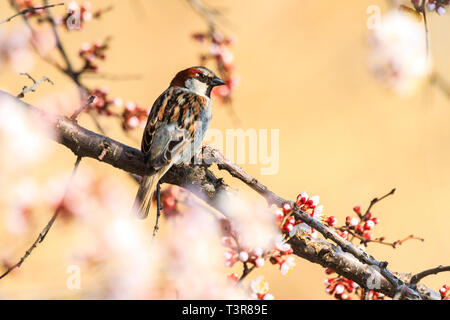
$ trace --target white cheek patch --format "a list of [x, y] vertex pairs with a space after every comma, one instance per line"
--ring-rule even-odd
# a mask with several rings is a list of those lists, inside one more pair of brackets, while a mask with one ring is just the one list
[[208, 88], [208, 85], [205, 83], [193, 78], [190, 78], [186, 80], [185, 85], [186, 88], [196, 93], [196, 94], [205, 96], [207, 92]]

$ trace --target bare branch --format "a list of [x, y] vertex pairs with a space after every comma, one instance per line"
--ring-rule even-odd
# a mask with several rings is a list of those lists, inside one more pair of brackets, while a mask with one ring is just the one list
[[257, 267], [254, 265], [249, 268], [246, 261], [245, 263], [244, 261], [243, 266], [243, 272], [240, 278], [238, 279], [238, 283], [240, 283]]
[[72, 172], [67, 185], [65, 191], [64, 195], [56, 209], [53, 215], [47, 224], [44, 228], [39, 234], [37, 238], [17, 263], [9, 267], [4, 273], [0, 275], [0, 279], [4, 278], [7, 275], [16, 268], [20, 268], [23, 263], [29, 256], [39, 243], [42, 243], [59, 214], [62, 208], [62, 204], [66, 197], [70, 186], [78, 167], [82, 157], [77, 157], [77, 159], [72, 170]]
[[33, 85], [30, 87], [24, 86], [22, 90], [17, 96], [17, 98], [23, 98], [27, 92], [35, 92], [37, 86], [46, 81], [54, 85], [54, 84], [48, 77], [44, 76], [38, 81], [35, 80], [32, 76], [27, 73], [21, 73], [19, 74], [27, 76], [32, 82], [33, 80]]
[[90, 95], [86, 102], [82, 105], [74, 112], [70, 118], [72, 121], [76, 121], [76, 120], [81, 112], [83, 112], [87, 106], [88, 107], [95, 99], [95, 96]]
[[[66, 65], [66, 70], [62, 70], [75, 81], [79, 87], [80, 87], [78, 79], [78, 75], [75, 73], [70, 60], [61, 41], [58, 30], [57, 31], [56, 23], [51, 12], [48, 7], [45, 10], [48, 16], [49, 21], [55, 38], [57, 48], [61, 55]], [[44, 0], [44, 5], [48, 6], [48, 0]]]
[[20, 11], [13, 15], [5, 19], [0, 21], [0, 25], [1, 24], [11, 21], [14, 18], [21, 15], [26, 15], [26, 14], [40, 10], [44, 10], [45, 9], [54, 7], [64, 5], [64, 3], [59, 3], [57, 4], [47, 4], [43, 6], [30, 8]]
[[371, 200], [370, 204], [365, 213], [361, 218], [363, 220], [365, 220], [373, 206], [380, 201], [384, 199], [389, 196], [394, 194], [396, 190], [394, 187], [392, 190], [383, 196], [379, 198], [375, 198]]
[[414, 8], [418, 14], [421, 14], [423, 18], [424, 24], [425, 35], [426, 47], [426, 57], [428, 60], [429, 54], [429, 33], [427, 20], [426, 9], [426, 0], [422, 0], [419, 6], [418, 0], [417, 3], [415, 3], [413, 1]]
[[410, 283], [412, 284], [416, 284], [424, 278], [430, 275], [437, 274], [441, 272], [446, 272], [450, 271], [450, 266], [444, 266], [440, 265], [440, 266], [430, 269], [423, 271], [413, 276], [412, 277]]
[[359, 240], [361, 244], [374, 243], [390, 246], [395, 249], [398, 245], [402, 245], [405, 242], [409, 240], [414, 240], [425, 241], [423, 238], [417, 237], [413, 235], [409, 235], [403, 239], [390, 242], [385, 241], [385, 238], [383, 237], [372, 239], [368, 239], [361, 235], [356, 233], [350, 228], [346, 226], [342, 226], [344, 227], [337, 228], [341, 231], [346, 231], [351, 235]]

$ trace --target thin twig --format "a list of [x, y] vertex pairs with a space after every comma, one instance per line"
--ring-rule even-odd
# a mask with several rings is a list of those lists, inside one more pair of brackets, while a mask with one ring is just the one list
[[57, 4], [47, 4], [43, 6], [30, 8], [20, 11], [13, 15], [5, 19], [0, 21], [0, 24], [2, 24], [10, 21], [14, 18], [18, 16], [23, 15], [25, 16], [28, 13], [33, 12], [39, 10], [43, 10], [45, 9], [54, 7], [64, 5], [64, 3], [59, 3]]
[[429, 33], [427, 19], [426, 10], [425, 8], [426, 4], [426, 0], [422, 0], [421, 5], [419, 6], [415, 6], [416, 11], [421, 14], [422, 14], [424, 23], [425, 34], [426, 48], [426, 58], [428, 61], [429, 55]]
[[364, 214], [361, 218], [363, 220], [365, 220], [373, 206], [378, 202], [384, 199], [389, 196], [394, 194], [396, 190], [396, 188], [393, 188], [391, 191], [379, 198], [376, 198], [372, 199], [369, 206]]
[[96, 97], [92, 95], [86, 100], [86, 102], [82, 105], [74, 112], [70, 118], [72, 121], [76, 121], [77, 118], [85, 109], [87, 107], [94, 101]]
[[35, 80], [32, 76], [27, 73], [21, 73], [19, 74], [27, 76], [32, 82], [33, 80], [33, 85], [30, 87], [24, 86], [22, 90], [17, 96], [17, 98], [23, 98], [27, 92], [35, 92], [37, 86], [46, 81], [54, 85], [54, 84], [48, 77], [44, 76], [38, 81]]
[[[34, 50], [36, 54], [40, 56], [43, 60], [51, 65], [60, 71], [63, 71], [63, 67], [57, 62], [55, 60], [48, 56], [44, 56], [40, 51], [35, 41], [30, 41], [30, 43]], [[34, 29], [26, 15], [21, 15], [23, 20], [25, 24], [28, 28], [31, 33], [31, 36], [33, 40], [37, 38], [37, 33]], [[15, 0], [10, 0], [10, 4], [12, 8], [16, 10], [16, 12], [20, 12], [20, 8], [16, 2]]]
[[441, 272], [446, 272], [450, 271], [450, 266], [444, 266], [440, 265], [440, 266], [423, 271], [415, 275], [411, 278], [410, 284], [416, 284], [424, 278], [430, 275], [437, 274]]
[[238, 283], [240, 283], [255, 269], [255, 265], [249, 268], [246, 261], [245, 263], [244, 261], [243, 265], [244, 269], [242, 274], [238, 281]]
[[381, 238], [377, 238], [372, 240], [368, 239], [361, 235], [356, 233], [346, 226], [344, 226], [339, 228], [340, 231], [346, 231], [355, 238], [356, 238], [361, 241], [362, 244], [372, 243], [376, 243], [384, 245], [390, 246], [395, 249], [398, 245], [400, 245], [409, 240], [414, 240], [425, 241], [425, 239], [411, 235], [408, 236], [400, 240], [397, 240], [393, 242], [386, 242], [383, 237]]
[[4, 278], [7, 275], [16, 268], [20, 268], [23, 263], [29, 256], [39, 243], [42, 243], [48, 233], [63, 207], [62, 204], [67, 196], [70, 185], [76, 172], [82, 157], [78, 156], [73, 168], [63, 196], [53, 215], [47, 224], [44, 228], [39, 234], [37, 238], [17, 263], [9, 267], [1, 276], [0, 274], [0, 279]]
[[[71, 77], [72, 77], [74, 81], [78, 83], [78, 77], [74, 71], [70, 60], [69, 59], [67, 54], [63, 46], [57, 29], [55, 21], [52, 14], [51, 15], [51, 11], [47, 8], [45, 10], [48, 16], [49, 21], [55, 38], [57, 48], [64, 60], [66, 64], [66, 69], [63, 71], [67, 74]], [[48, 5], [48, 0], [44, 0], [45, 5]]]

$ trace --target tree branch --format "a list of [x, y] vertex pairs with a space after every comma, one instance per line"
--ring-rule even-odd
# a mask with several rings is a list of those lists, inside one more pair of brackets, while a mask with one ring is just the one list
[[[323, 239], [302, 239], [292, 238], [290, 242], [295, 254], [310, 261], [330, 268], [342, 275], [357, 282], [360, 286], [365, 287], [368, 278], [379, 279], [381, 286], [379, 290], [390, 297], [433, 299], [441, 298], [439, 293], [427, 288], [416, 291], [407, 286], [398, 278], [386, 269], [387, 263], [378, 261], [364, 251], [357, 248], [352, 244], [342, 238], [331, 228], [322, 224], [317, 220], [297, 208], [293, 203], [294, 214], [300, 219], [322, 234], [326, 239], [330, 239], [337, 244], [335, 246]], [[43, 121], [54, 127], [58, 135], [57, 142], [67, 147], [78, 157], [89, 157], [108, 164], [132, 174], [138, 175], [151, 174], [153, 170], [145, 165], [144, 158], [140, 151], [109, 138], [98, 134], [84, 128], [68, 118], [47, 113], [21, 101], [7, 93], [0, 91], [0, 99], [14, 99], [14, 102], [36, 115]], [[224, 205], [225, 201], [219, 201], [219, 194], [226, 195], [234, 191], [220, 178], [216, 177], [208, 168], [210, 164], [216, 163], [220, 169], [228, 171], [232, 176], [238, 178], [266, 199], [268, 203], [280, 206], [288, 201], [280, 197], [236, 165], [227, 159], [219, 152], [209, 147], [203, 147], [203, 158], [205, 163], [188, 166], [174, 166], [162, 177], [162, 182], [181, 186], [189, 190], [226, 216], [231, 216]]]
[[33, 12], [38, 10], [42, 10], [53, 7], [64, 5], [64, 3], [59, 3], [57, 4], [47, 4], [43, 6], [38, 7], [34, 7], [30, 8], [20, 11], [13, 15], [5, 19], [0, 21], [0, 25], [1, 24], [11, 21], [14, 18], [21, 15], [25, 15], [28, 13]]
[[426, 277], [430, 275], [437, 274], [441, 272], [446, 272], [450, 271], [450, 266], [444, 266], [440, 265], [440, 266], [430, 269], [423, 271], [411, 277], [411, 279], [410, 283], [412, 284], [416, 284], [421, 280]]
[[53, 85], [55, 84], [48, 78], [49, 77], [43, 76], [40, 80], [36, 81], [30, 74], [26, 73], [20, 73], [20, 74], [28, 77], [33, 83], [33, 85], [29, 87], [25, 86], [24, 86], [22, 90], [17, 96], [17, 98], [22, 98], [29, 92], [35, 92], [37, 87], [38, 86], [42, 83], [46, 81]]

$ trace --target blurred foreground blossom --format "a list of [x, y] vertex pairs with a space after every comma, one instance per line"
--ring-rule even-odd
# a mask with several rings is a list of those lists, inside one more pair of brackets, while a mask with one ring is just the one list
[[243, 198], [227, 193], [226, 195], [222, 193], [219, 197], [222, 206], [226, 209], [224, 212], [229, 212], [233, 215], [228, 217], [230, 221], [232, 230], [237, 234], [234, 235], [241, 247], [248, 249], [260, 248], [264, 251], [272, 250], [279, 234], [279, 231], [275, 222], [275, 218], [273, 212], [263, 205], [253, 203]]
[[56, 40], [54, 36], [53, 32], [50, 26], [46, 25], [41, 25], [36, 28], [34, 33], [30, 40], [32, 45], [37, 51], [37, 53], [43, 57], [47, 56], [56, 46]]
[[109, 274], [109, 289], [105, 298], [120, 299], [140, 299], [147, 298], [152, 291], [153, 283], [153, 279], [156, 275], [157, 259], [156, 250], [155, 246], [151, 247], [151, 235], [143, 224], [129, 216], [128, 211], [124, 211], [116, 214], [106, 225], [105, 232], [106, 249], [108, 253], [108, 264], [105, 269]]
[[222, 249], [219, 228], [217, 221], [210, 212], [198, 207], [192, 207], [187, 214], [177, 216], [170, 219], [170, 230], [161, 241], [159, 246], [163, 246], [165, 255], [164, 256], [165, 270], [167, 281], [166, 286], [173, 286], [176, 292], [176, 298], [183, 299], [241, 299], [246, 298], [245, 293], [227, 279], [227, 273], [223, 264]]
[[[72, 250], [69, 264], [79, 264], [92, 276], [96, 276], [96, 286], [85, 292], [89, 297], [107, 299], [241, 299], [248, 298], [246, 291], [227, 280], [227, 271], [223, 263], [221, 242], [217, 220], [212, 213], [200, 206], [192, 205], [181, 215], [171, 216], [153, 243], [151, 229], [153, 225], [134, 218], [131, 214], [129, 199], [123, 195], [128, 193], [115, 179], [109, 178], [104, 179], [84, 178], [85, 174], [81, 171], [75, 182], [73, 189], [67, 196], [67, 202], [73, 197], [87, 203], [84, 209], [90, 212], [82, 220], [84, 231], [80, 229], [84, 244], [79, 244], [78, 248]], [[79, 184], [79, 180], [87, 181], [87, 185]], [[82, 194], [73, 196], [74, 191]]]
[[6, 65], [9, 65], [15, 73], [24, 72], [29, 72], [34, 66], [34, 59], [30, 47], [30, 31], [24, 27], [16, 28], [9, 30], [3, 26], [0, 29], [0, 69]]
[[13, 98], [5, 96], [0, 96], [0, 145], [2, 151], [0, 157], [0, 180], [3, 184], [3, 179], [14, 170], [20, 170], [24, 173], [25, 167], [39, 162], [49, 151], [49, 146], [48, 137], [54, 134], [50, 128], [44, 126], [40, 120], [27, 113]]
[[[92, 171], [80, 170], [63, 204], [64, 210], [73, 212], [74, 216], [83, 218], [74, 221], [82, 222], [77, 227], [81, 235], [79, 244], [71, 248], [68, 263], [79, 265], [91, 276], [96, 277], [94, 288], [89, 287], [84, 293], [88, 297], [100, 299], [147, 299], [153, 288], [153, 277], [157, 276], [156, 269], [158, 265], [156, 246], [151, 246], [151, 234], [147, 225], [131, 216], [131, 209], [128, 197], [128, 191], [116, 178], [100, 177]], [[52, 183], [57, 186], [56, 180]]]
[[36, 97], [36, 101], [34, 104], [37, 108], [45, 110], [52, 113], [61, 114], [70, 114], [74, 112], [79, 106], [73, 101], [79, 101], [73, 99], [77, 99], [78, 92], [67, 89], [66, 90], [56, 91], [44, 96], [40, 97]]
[[382, 17], [381, 21], [371, 31], [369, 38], [370, 51], [369, 56], [369, 65], [376, 78], [383, 82], [387, 87], [400, 94], [407, 95], [413, 93], [426, 78], [429, 74], [431, 69], [431, 60], [427, 55], [427, 47], [425, 30], [422, 22], [418, 21], [409, 15], [398, 11], [391, 11]]
[[17, 182], [15, 185], [11, 186], [11, 195], [4, 200], [8, 205], [5, 211], [4, 215], [5, 227], [8, 232], [15, 235], [22, 234], [27, 231], [30, 225], [30, 215], [33, 210], [39, 195], [39, 189], [36, 181], [30, 178], [24, 178]]

